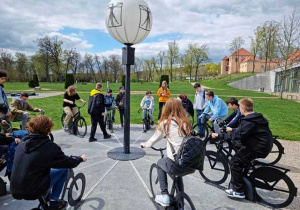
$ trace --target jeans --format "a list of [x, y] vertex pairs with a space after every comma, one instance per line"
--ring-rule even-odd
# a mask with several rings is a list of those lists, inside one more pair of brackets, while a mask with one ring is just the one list
[[107, 115], [109, 110], [112, 110], [112, 119], [114, 119], [115, 115], [115, 107], [113, 106], [109, 106], [111, 107], [106, 107], [105, 110], [105, 118], [104, 119], [106, 123]]
[[250, 150], [243, 146], [232, 158], [231, 161], [231, 175], [230, 188], [237, 192], [242, 192], [244, 191], [243, 176], [243, 172], [245, 168], [249, 166], [250, 162], [259, 157], [254, 153], [250, 151]]
[[157, 164], [158, 165], [157, 170], [158, 176], [158, 180], [160, 184], [161, 192], [161, 194], [168, 194], [168, 190], [167, 173], [174, 176], [178, 176], [177, 180], [177, 184], [179, 191], [184, 191], [184, 187], [182, 179], [182, 176], [195, 172], [195, 169], [185, 168], [182, 167], [178, 165], [173, 161], [169, 158], [165, 157], [161, 159], [160, 159]]
[[50, 185], [51, 191], [50, 196], [50, 200], [54, 200], [55, 201], [59, 200], [59, 197], [62, 191], [64, 185], [66, 181], [68, 174], [68, 169], [64, 168], [59, 168], [61, 169], [51, 169], [50, 174], [51, 181]]
[[119, 109], [120, 117], [120, 121], [122, 126], [124, 123], [123, 124], [124, 120], [124, 109]]
[[[150, 122], [151, 121], [152, 123], [153, 119], [153, 109], [151, 109], [147, 111], [149, 111]], [[146, 117], [147, 110], [143, 109], [143, 121]]]
[[97, 125], [99, 122], [99, 124], [104, 136], [107, 136], [108, 134], [105, 127], [104, 118], [101, 114], [101, 116], [97, 115], [91, 115], [91, 125], [92, 123], [91, 128], [90, 139], [93, 139], [95, 135], [97, 129]]
[[[197, 124], [200, 124], [201, 123], [201, 119], [199, 119], [199, 115], [200, 117], [201, 115], [202, 114], [204, 110], [201, 110], [197, 109], [196, 112], [197, 120]], [[198, 125], [198, 129], [197, 133], [200, 134], [203, 134], [204, 136], [205, 130], [201, 127], [205, 127], [201, 125]], [[200, 132], [202, 128], [202, 132], [200, 133]]]

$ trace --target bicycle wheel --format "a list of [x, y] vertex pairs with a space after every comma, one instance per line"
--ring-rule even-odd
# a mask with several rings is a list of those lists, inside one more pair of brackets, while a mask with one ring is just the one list
[[86, 122], [84, 118], [80, 116], [81, 117], [78, 117], [75, 124], [76, 124], [77, 130], [77, 135], [83, 138], [86, 135], [87, 131], [87, 126]]
[[190, 210], [194, 210], [196, 209], [192, 201], [189, 196], [185, 193], [184, 192], [180, 192], [176, 195], [175, 200], [176, 204], [176, 208], [174, 209]]
[[203, 171], [199, 171], [201, 176], [208, 182], [215, 184], [221, 184], [225, 182], [230, 172], [229, 167], [225, 159], [219, 153], [212, 151], [206, 151], [206, 153], [204, 163]]
[[150, 180], [149, 178], [150, 182], [150, 186], [153, 199], [155, 199], [155, 196], [161, 192], [158, 180], [157, 168], [157, 164], [153, 163], [150, 168], [150, 175], [149, 173]]
[[284, 153], [284, 149], [280, 142], [278, 140], [274, 139], [272, 150], [269, 154], [265, 159], [269, 164], [273, 164], [273, 165], [277, 163], [278, 163], [281, 158], [283, 153]]
[[63, 128], [65, 117], [66, 117], [66, 113], [63, 112], [62, 116], [61, 117], [61, 124]]
[[86, 179], [83, 173], [78, 173], [74, 178], [72, 182], [68, 191], [68, 202], [71, 206], [75, 206], [81, 199], [85, 190], [86, 183]]
[[255, 188], [257, 196], [257, 201], [272, 207], [277, 208], [282, 208], [288, 206], [293, 200], [297, 193], [297, 189], [291, 179], [283, 172], [278, 169], [270, 167], [261, 167], [254, 170], [250, 175], [251, 181]]
[[[207, 138], [209, 134], [209, 132], [207, 126], [204, 124], [205, 125], [201, 124], [197, 124], [193, 126], [193, 129], [196, 135], [197, 134], [200, 138], [202, 140], [208, 139]], [[201, 126], [201, 128], [199, 132], [198, 131], [198, 126]], [[203, 133], [202, 134], [202, 135], [199, 134]]]

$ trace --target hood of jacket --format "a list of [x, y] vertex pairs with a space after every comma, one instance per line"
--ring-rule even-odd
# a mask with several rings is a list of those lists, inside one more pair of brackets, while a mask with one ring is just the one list
[[30, 153], [38, 148], [44, 144], [50, 141], [49, 137], [43, 134], [29, 134], [23, 138], [24, 143], [25, 141], [25, 145], [24, 149], [25, 153]]
[[94, 89], [90, 92], [90, 96], [93, 96], [97, 94], [102, 94], [102, 92], [96, 89]]
[[15, 97], [11, 100], [13, 101], [17, 101], [22, 105], [23, 105], [23, 101], [21, 101], [20, 97]]
[[262, 114], [258, 113], [254, 113], [256, 112], [253, 113], [248, 115], [240, 119], [243, 120], [250, 121], [255, 123], [258, 124], [266, 126], [268, 126], [268, 121], [264, 118]]

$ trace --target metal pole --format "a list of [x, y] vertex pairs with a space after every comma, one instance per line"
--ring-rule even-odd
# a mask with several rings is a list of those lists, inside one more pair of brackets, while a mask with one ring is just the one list
[[[124, 114], [125, 118], [124, 131], [124, 152], [125, 154], [129, 154], [130, 152], [130, 65], [127, 64], [126, 67], [126, 73], [125, 90], [125, 110]], [[128, 51], [127, 52], [128, 54]]]

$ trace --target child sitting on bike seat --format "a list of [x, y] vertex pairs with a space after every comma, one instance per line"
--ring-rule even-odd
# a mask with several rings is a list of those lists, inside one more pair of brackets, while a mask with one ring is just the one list
[[273, 142], [272, 134], [269, 128], [268, 122], [261, 114], [253, 112], [253, 102], [250, 98], [240, 99], [239, 103], [241, 114], [246, 117], [241, 118], [239, 126], [236, 128], [232, 128], [232, 133], [223, 133], [219, 134], [215, 133], [212, 134], [212, 138], [222, 138], [225, 140], [230, 141], [241, 140], [242, 146], [231, 159], [231, 178], [229, 190], [225, 190], [227, 196], [237, 198], [245, 198], [243, 179], [243, 172], [246, 167], [248, 167], [252, 160], [259, 158], [265, 158], [270, 152], [272, 148]]
[[105, 111], [105, 121], [106, 123], [107, 114], [109, 110], [112, 110], [112, 121], [115, 122], [115, 110], [116, 102], [112, 93], [112, 90], [110, 89], [108, 89], [107, 92], [104, 97], [105, 101], [104, 99]]
[[145, 117], [146, 119], [146, 113], [148, 109], [149, 112], [150, 119], [151, 123], [151, 126], [155, 125], [154, 124], [153, 116], [154, 104], [154, 99], [152, 95], [151, 91], [147, 91], [145, 96], [143, 98], [140, 104], [140, 106], [143, 111], [143, 121], [142, 119], [141, 123], [144, 123]]
[[233, 97], [226, 101], [228, 108], [228, 109], [234, 111], [225, 119], [225, 123], [227, 123], [227, 127], [234, 128], [238, 127], [239, 120], [244, 116], [241, 114], [238, 102], [239, 101], [235, 98]]
[[188, 136], [192, 130], [192, 127], [187, 117], [186, 116], [186, 112], [181, 104], [178, 100], [174, 98], [170, 98], [166, 103], [163, 110], [159, 123], [153, 136], [146, 142], [141, 143], [140, 145], [142, 148], [146, 147], [150, 147], [159, 141], [164, 139], [165, 135], [167, 139], [167, 156], [159, 160], [157, 164], [158, 165], [157, 172], [161, 190], [161, 195], [157, 195], [155, 198], [155, 201], [164, 207], [169, 206], [170, 202], [170, 198], [168, 190], [167, 173], [171, 175], [178, 176], [178, 187], [181, 192], [184, 188], [183, 185], [182, 176], [192, 173], [195, 171], [194, 169], [186, 168], [180, 166], [176, 164], [172, 151], [172, 146], [174, 149], [176, 155], [183, 141], [184, 136], [183, 129]]
[[48, 136], [49, 135], [54, 124], [49, 117], [40, 115], [30, 120], [27, 125], [27, 128], [30, 134], [23, 138], [15, 153], [14, 162], [11, 178], [11, 194], [16, 199], [34, 200], [44, 196], [47, 191], [51, 189], [49, 197], [50, 199], [50, 207], [47, 209], [62, 209], [67, 206], [67, 202], [59, 199], [60, 194], [62, 190], [68, 174], [68, 168], [73, 168], [78, 166], [81, 162], [85, 162], [88, 158], [84, 155], [78, 156], [66, 156], [58, 145], [51, 141]]

